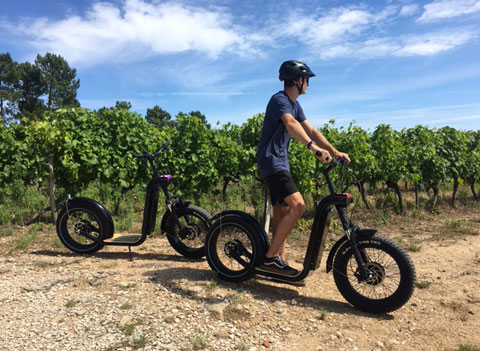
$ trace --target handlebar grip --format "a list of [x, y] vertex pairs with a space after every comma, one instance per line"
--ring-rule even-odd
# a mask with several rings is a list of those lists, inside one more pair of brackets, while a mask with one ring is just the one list
[[[321, 151], [317, 151], [315, 154], [315, 156], [320, 157], [322, 156], [322, 152]], [[331, 156], [330, 153], [328, 158], [327, 156], [327, 159], [332, 157]]]

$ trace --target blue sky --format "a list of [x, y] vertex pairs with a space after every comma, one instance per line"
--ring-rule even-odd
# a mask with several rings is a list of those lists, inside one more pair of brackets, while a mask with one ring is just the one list
[[299, 99], [310, 122], [317, 128], [333, 118], [337, 126], [348, 125], [351, 121], [371, 131], [379, 123], [386, 123], [397, 129], [421, 124], [431, 127], [451, 126], [459, 129], [480, 130], [480, 0], [429, 0], [425, 1], [395, 0], [378, 1], [190, 0], [159, 1], [151, 0], [75, 0], [2, 0], [0, 18], [0, 52], [10, 52], [14, 60], [33, 62], [37, 54], [53, 53], [61, 55], [76, 69], [80, 84], [78, 98], [82, 106], [92, 109], [114, 105], [116, 101], [130, 100], [134, 110], [143, 115], [148, 108], [158, 105], [173, 115], [194, 110], [203, 112], [211, 124], [232, 122], [239, 125], [253, 115], [264, 111], [270, 96], [282, 88], [277, 69], [284, 60], [297, 59], [304, 60], [318, 76], [311, 79], [308, 93]]

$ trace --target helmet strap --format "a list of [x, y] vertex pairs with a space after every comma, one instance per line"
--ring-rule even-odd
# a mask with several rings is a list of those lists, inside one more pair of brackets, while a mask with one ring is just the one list
[[296, 82], [295, 84], [298, 90], [300, 96], [302, 94], [304, 83], [304, 79], [302, 79], [302, 83], [300, 87]]

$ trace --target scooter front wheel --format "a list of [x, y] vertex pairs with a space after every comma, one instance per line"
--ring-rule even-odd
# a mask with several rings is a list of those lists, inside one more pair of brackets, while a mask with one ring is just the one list
[[218, 273], [218, 277], [224, 280], [234, 282], [241, 282], [249, 279], [255, 274], [252, 268], [261, 263], [266, 250], [265, 245], [255, 227], [242, 217], [226, 215], [216, 220], [212, 226], [207, 236], [206, 243], [206, 258], [211, 268]]
[[109, 227], [108, 219], [105, 216], [98, 208], [91, 204], [73, 200], [61, 210], [57, 218], [56, 227], [57, 234], [61, 242], [70, 250], [76, 253], [83, 254], [91, 254], [103, 248], [103, 242], [101, 241]]
[[386, 313], [396, 310], [405, 304], [413, 293], [415, 281], [415, 268], [407, 252], [392, 240], [375, 235], [372, 239], [358, 241], [358, 248], [371, 275], [368, 279], [363, 280], [351, 246], [348, 242], [340, 248], [335, 257], [333, 275], [338, 289], [344, 298], [354, 306], [364, 311], [372, 313]]

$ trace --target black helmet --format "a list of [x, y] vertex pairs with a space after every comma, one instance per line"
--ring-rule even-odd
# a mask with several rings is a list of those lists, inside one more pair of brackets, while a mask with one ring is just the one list
[[315, 75], [306, 64], [300, 61], [296, 60], [290, 60], [282, 63], [282, 64], [279, 70], [279, 78], [281, 81], [288, 80], [295, 80], [301, 77], [307, 78], [314, 77]]

